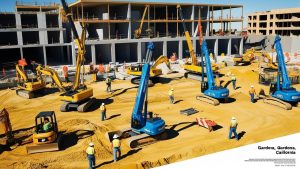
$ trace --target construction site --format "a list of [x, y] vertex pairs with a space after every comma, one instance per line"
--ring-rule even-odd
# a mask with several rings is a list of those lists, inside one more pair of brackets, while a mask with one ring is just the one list
[[15, 12], [0, 12], [0, 67], [2, 72], [0, 76], [0, 166], [4, 168], [26, 168], [30, 169], [51, 168], [97, 168], [112, 169], [153, 168], [169, 164], [300, 132], [300, 41], [299, 32], [293, 30], [293, 36], [256, 34], [251, 27], [247, 31], [242, 27], [253, 24], [244, 24], [244, 5], [204, 4], [86, 0], [79, 0], [69, 4], [62, 0], [54, 4], [29, 4], [16, 2]]

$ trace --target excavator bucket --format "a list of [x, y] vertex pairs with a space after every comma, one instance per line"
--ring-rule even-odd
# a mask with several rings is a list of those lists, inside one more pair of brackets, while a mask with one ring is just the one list
[[59, 145], [56, 141], [56, 143], [43, 144], [31, 146], [27, 146], [26, 149], [27, 149], [27, 153], [30, 154], [44, 152], [58, 151], [59, 149]]

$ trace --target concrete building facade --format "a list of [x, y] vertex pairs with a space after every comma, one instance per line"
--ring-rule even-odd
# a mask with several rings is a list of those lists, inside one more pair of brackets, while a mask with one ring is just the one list
[[300, 8], [298, 7], [299, 8], [279, 9], [262, 12], [258, 12], [248, 15], [248, 33], [256, 35], [275, 35], [275, 34], [283, 36], [300, 36]]
[[[132, 2], [120, 1], [88, 0], [80, 0], [69, 5], [73, 15], [78, 32], [81, 33], [80, 23], [87, 23], [88, 33], [86, 44], [86, 64], [92, 62], [95, 64], [114, 62], [142, 62], [145, 55], [147, 42], [154, 41], [155, 49], [153, 55], [155, 59], [161, 55], [169, 56], [174, 52], [178, 53], [179, 58], [185, 58], [188, 54], [188, 47], [184, 35], [178, 11], [176, 7], [177, 3]], [[76, 58], [75, 46], [70, 37], [71, 32], [68, 25], [61, 16], [58, 5], [37, 6], [17, 4], [15, 13], [0, 13], [0, 34], [8, 38], [3, 38], [0, 43], [0, 59], [2, 64], [8, 62], [15, 62], [21, 58], [27, 59], [28, 61], [33, 60], [43, 64], [53, 65], [76, 64]], [[220, 56], [223, 53], [227, 55], [242, 53], [243, 41], [241, 36], [233, 33], [232, 22], [241, 23], [241, 30], [243, 26], [243, 6], [239, 5], [188, 4], [184, 3], [180, 3], [183, 10], [186, 24], [192, 38], [195, 51], [199, 54], [200, 50], [197, 34], [198, 19], [201, 18], [201, 22], [204, 34], [207, 41], [210, 52]], [[145, 5], [149, 5], [149, 9], [147, 13], [143, 27], [141, 39], [134, 39], [134, 31], [140, 24]], [[149, 28], [153, 30], [153, 35], [150, 39], [145, 32]], [[239, 16], [232, 15], [232, 10], [240, 10]], [[226, 36], [216, 36], [220, 31], [225, 32]]]

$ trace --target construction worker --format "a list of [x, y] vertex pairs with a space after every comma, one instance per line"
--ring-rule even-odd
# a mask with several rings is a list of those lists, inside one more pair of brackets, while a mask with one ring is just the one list
[[250, 88], [249, 93], [251, 98], [251, 102], [254, 103], [255, 100], [254, 99], [255, 94], [256, 96], [256, 92], [254, 88], [254, 85], [251, 85]]
[[44, 118], [43, 131], [45, 132], [49, 132], [52, 127], [52, 125], [48, 118]]
[[63, 72], [65, 80], [68, 84], [69, 81], [68, 74], [68, 68], [65, 64], [63, 67]]
[[111, 92], [111, 80], [108, 76], [106, 79], [106, 86], [107, 84], [106, 92]]
[[238, 125], [237, 121], [235, 117], [232, 117], [231, 119], [229, 131], [229, 137], [227, 138], [231, 139], [231, 137], [232, 133], [233, 133], [237, 141], [238, 139], [238, 135], [236, 131]]
[[236, 90], [236, 78], [234, 74], [232, 74], [231, 80], [233, 87], [234, 90]]
[[89, 161], [89, 169], [93, 169], [94, 166], [95, 168], [95, 152], [94, 145], [91, 141], [91, 143], [89, 143], [89, 147], [86, 149], [87, 157]]
[[174, 90], [172, 87], [170, 91], [169, 89], [168, 95], [169, 94], [170, 103], [173, 104], [174, 104]]
[[89, 70], [90, 75], [91, 74], [95, 72], [94, 68], [94, 64], [91, 62], [90, 61]]
[[100, 107], [101, 114], [102, 118], [101, 117], [102, 121], [106, 120], [106, 108], [104, 103], [102, 103]]
[[[112, 143], [113, 153], [114, 158], [114, 162], [116, 162], [121, 155], [121, 148], [120, 150], [121, 143], [119, 139], [119, 136], [116, 134], [114, 134]], [[117, 157], [117, 153], [118, 151], [118, 155]]]

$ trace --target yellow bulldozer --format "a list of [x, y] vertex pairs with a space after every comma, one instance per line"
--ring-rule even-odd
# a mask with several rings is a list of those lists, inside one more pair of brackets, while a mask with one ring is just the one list
[[55, 112], [53, 111], [43, 111], [38, 114], [35, 118], [35, 130], [32, 136], [33, 144], [35, 145], [28, 146], [26, 147], [28, 155], [29, 154], [43, 152], [54, 151], [58, 151], [60, 147], [61, 136], [58, 131], [58, 127], [56, 119]]

